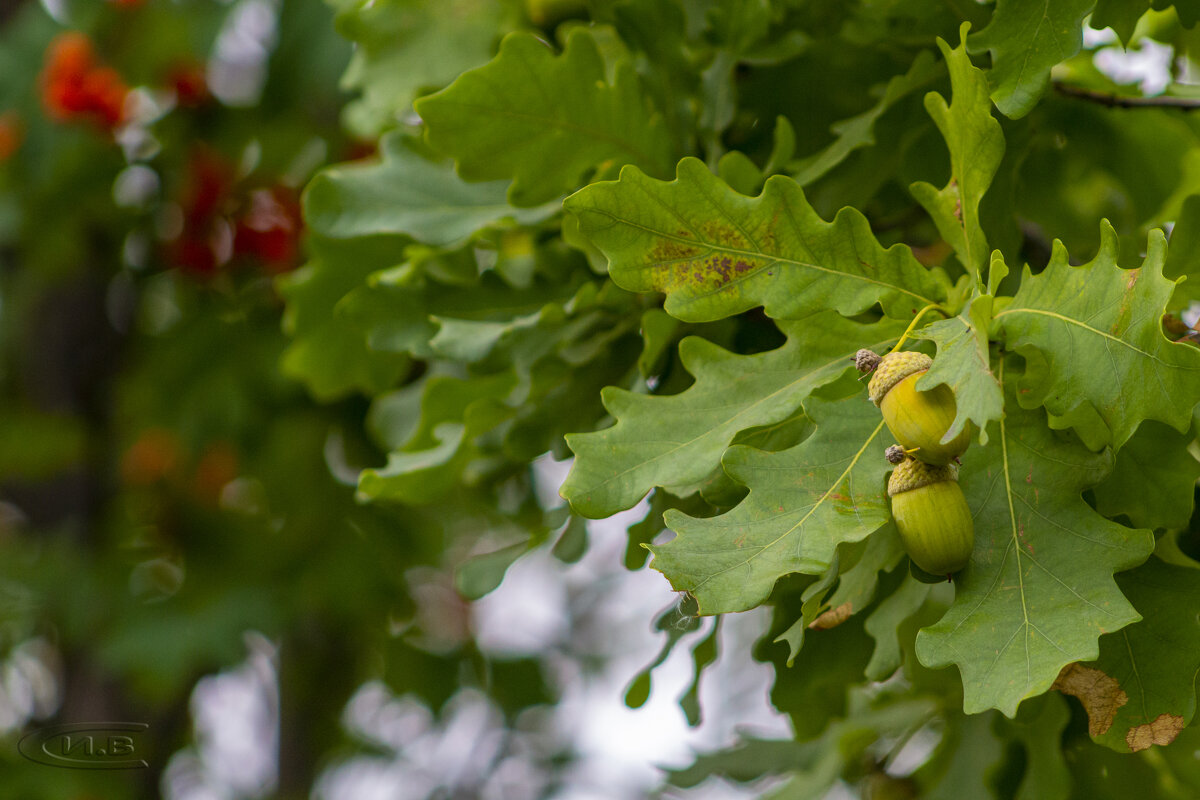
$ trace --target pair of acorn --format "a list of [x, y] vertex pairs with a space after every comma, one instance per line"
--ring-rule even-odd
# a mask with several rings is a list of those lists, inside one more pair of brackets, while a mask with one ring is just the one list
[[944, 384], [922, 391], [915, 386], [932, 364], [932, 358], [919, 352], [892, 352], [882, 357], [867, 349], [857, 351], [854, 362], [861, 373], [875, 371], [868, 386], [869, 397], [880, 410], [887, 426], [900, 445], [888, 447], [887, 458], [895, 467], [887, 484], [893, 517], [905, 548], [915, 565], [930, 575], [949, 575], [965, 567], [974, 548], [973, 519], [958, 481], [957, 458], [970, 446], [970, 425], [948, 442], [941, 442], [957, 415], [953, 392]]

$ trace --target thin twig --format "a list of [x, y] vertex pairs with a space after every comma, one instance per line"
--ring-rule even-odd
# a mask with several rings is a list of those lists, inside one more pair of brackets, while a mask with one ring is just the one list
[[1174, 108], [1186, 110], [1200, 110], [1200, 98], [1192, 98], [1162, 95], [1153, 97], [1126, 96], [1092, 90], [1057, 82], [1053, 82], [1053, 87], [1059, 94], [1093, 102], [1110, 107], [1131, 109], [1152, 107], [1163, 108]]

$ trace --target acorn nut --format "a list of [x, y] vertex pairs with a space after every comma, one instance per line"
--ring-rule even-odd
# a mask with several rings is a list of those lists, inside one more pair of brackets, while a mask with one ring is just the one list
[[904, 545], [912, 561], [923, 570], [934, 575], [949, 575], [965, 567], [973, 551], [974, 537], [972, 515], [957, 480], [957, 468], [953, 465], [936, 466], [909, 458], [897, 465], [888, 481], [888, 494], [891, 499], [892, 514]]
[[946, 444], [941, 441], [957, 416], [955, 398], [948, 386], [941, 384], [929, 390], [918, 391], [914, 386], [932, 365], [931, 357], [917, 352], [906, 351], [889, 353], [880, 359], [868, 387], [869, 397], [881, 410], [885, 422], [897, 441], [917, 458], [929, 464], [942, 465], [949, 463], [965, 451], [970, 443], [971, 433], [969, 425]]

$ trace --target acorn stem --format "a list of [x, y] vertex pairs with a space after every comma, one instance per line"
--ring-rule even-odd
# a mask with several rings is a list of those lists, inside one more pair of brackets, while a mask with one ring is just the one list
[[942, 308], [937, 304], [929, 304], [918, 311], [911, 322], [898, 341], [889, 352], [894, 352], [898, 351], [914, 329], [925, 313], [931, 310]]

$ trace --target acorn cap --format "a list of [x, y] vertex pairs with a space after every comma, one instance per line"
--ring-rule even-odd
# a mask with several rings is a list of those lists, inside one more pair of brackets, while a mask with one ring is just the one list
[[892, 352], [882, 358], [868, 385], [869, 397], [876, 406], [880, 405], [885, 395], [899, 382], [909, 375], [930, 368], [933, 360], [927, 355], [914, 351]]
[[854, 359], [857, 370], [862, 373], [866, 373], [874, 370], [881, 360], [880, 356], [871, 350], [867, 349], [861, 349], [856, 352]]
[[925, 486], [946, 481], [958, 481], [958, 471], [956, 466], [952, 464], [941, 466], [931, 465], [919, 460], [909, 458], [897, 465], [888, 482], [888, 493], [890, 497]]

